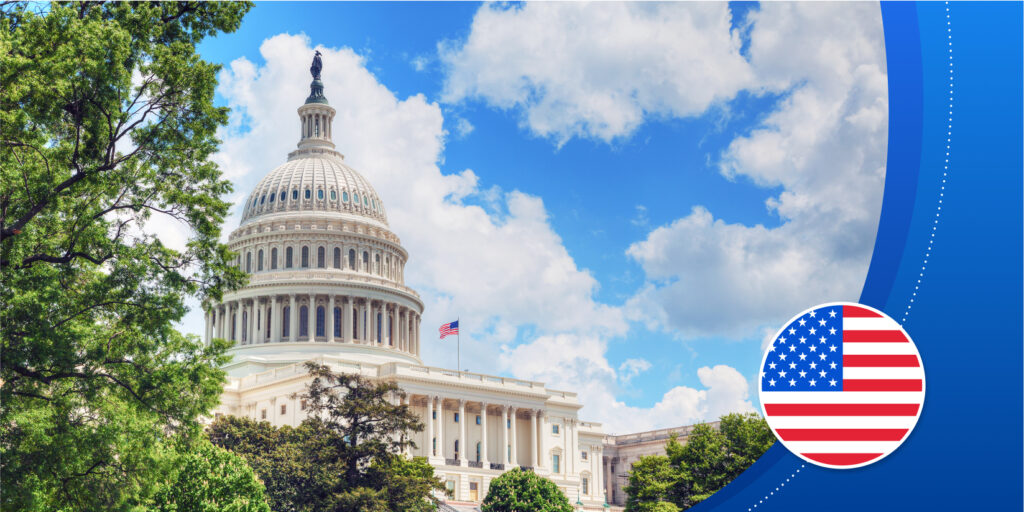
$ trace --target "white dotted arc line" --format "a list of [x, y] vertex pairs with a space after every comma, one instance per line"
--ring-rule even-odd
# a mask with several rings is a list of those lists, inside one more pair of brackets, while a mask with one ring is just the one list
[[801, 469], [806, 467], [806, 464], [801, 464], [800, 469], [796, 469], [795, 472], [791, 473], [790, 477], [785, 479], [785, 482], [781, 482], [779, 486], [775, 487], [774, 491], [771, 491], [751, 507], [748, 507], [748, 512], [751, 512], [770, 498], [769, 497], [774, 495], [775, 492], [779, 492], [781, 487], [783, 487], [794, 478], [795, 478], [796, 474], [800, 473]]
[[949, 160], [951, 144], [954, 89], [952, 36], [951, 31], [951, 19], [949, 1], [945, 2], [946, 8], [949, 69], [949, 98], [947, 124], [947, 137], [946, 141], [944, 165], [940, 187], [940, 191], [933, 225], [917, 281], [906, 309], [902, 317], [901, 323], [905, 324], [909, 316], [922, 282], [930, 254], [934, 247], [934, 243], [943, 203], [945, 188], [949, 172]]

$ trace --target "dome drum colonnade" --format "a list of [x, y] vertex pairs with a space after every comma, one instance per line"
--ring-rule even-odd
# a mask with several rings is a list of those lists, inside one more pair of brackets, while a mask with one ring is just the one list
[[244, 204], [241, 225], [229, 236], [229, 248], [237, 254], [235, 265], [250, 275], [250, 282], [240, 290], [226, 293], [221, 303], [206, 305], [206, 339], [223, 338], [235, 342], [235, 353], [242, 347], [271, 343], [340, 343], [377, 346], [419, 357], [422, 304], [417, 293], [404, 285], [404, 266], [409, 256], [388, 226], [383, 203], [369, 181], [345, 163], [331, 140], [335, 110], [327, 103], [319, 77], [315, 75], [307, 101], [298, 109], [301, 125], [299, 148], [289, 154], [287, 162], [272, 171], [258, 183]]

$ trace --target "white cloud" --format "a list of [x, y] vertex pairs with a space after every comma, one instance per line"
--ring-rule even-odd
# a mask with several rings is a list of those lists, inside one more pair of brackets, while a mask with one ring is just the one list
[[459, 138], [464, 138], [470, 134], [475, 128], [471, 122], [464, 118], [460, 118], [457, 119], [455, 128], [456, 134]]
[[703, 388], [699, 389], [686, 386], [676, 386], [668, 390], [654, 406], [649, 408], [629, 406], [616, 398], [616, 373], [605, 359], [606, 343], [598, 337], [561, 334], [550, 336], [542, 336], [527, 344], [505, 349], [500, 358], [500, 365], [521, 378], [543, 381], [550, 388], [575, 391], [584, 407], [580, 417], [593, 418], [603, 422], [606, 432], [620, 434], [690, 424], [701, 421], [712, 421], [729, 412], [750, 412], [755, 410], [749, 398], [749, 383], [736, 369], [725, 365], [697, 368], [697, 376]]
[[766, 324], [773, 326], [797, 312], [818, 302], [857, 299], [868, 267], [881, 205], [887, 137], [887, 82], [879, 6], [864, 4], [764, 4], [751, 17], [750, 63], [764, 89], [793, 90], [757, 129], [732, 141], [721, 157], [720, 172], [730, 178], [744, 176], [763, 186], [781, 186], [782, 192], [768, 200], [766, 207], [780, 217], [783, 224], [772, 228], [726, 223], [701, 206], [693, 209], [689, 215], [652, 231], [645, 240], [632, 245], [627, 253], [642, 265], [650, 282], [628, 304], [631, 318], [664, 327], [685, 337], [708, 335], [750, 337]]
[[650, 369], [653, 365], [645, 359], [629, 358], [620, 365], [618, 369], [618, 377], [621, 382], [628, 383], [634, 377]]
[[413, 69], [419, 72], [424, 71], [430, 62], [430, 58], [423, 56], [416, 56], [410, 60], [410, 64], [412, 65]]
[[448, 73], [443, 96], [450, 103], [476, 98], [501, 109], [522, 109], [522, 124], [536, 135], [554, 138], [560, 145], [576, 135], [608, 141], [631, 133], [650, 115], [679, 117], [699, 115], [718, 102], [728, 99], [751, 81], [751, 70], [740, 54], [739, 34], [730, 30], [730, 13], [726, 3], [555, 3], [487, 4], [476, 12], [468, 39], [440, 45], [440, 58]]

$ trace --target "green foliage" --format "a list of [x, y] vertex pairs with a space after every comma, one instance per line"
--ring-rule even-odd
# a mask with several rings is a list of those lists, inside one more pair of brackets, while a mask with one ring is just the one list
[[243, 459], [226, 450], [214, 446], [204, 439], [186, 448], [172, 461], [177, 475], [159, 486], [152, 501], [151, 512], [271, 512], [266, 500], [263, 485]]
[[[241, 283], [242, 273], [228, 264], [232, 254], [219, 242], [220, 226], [229, 205], [219, 198], [231, 189], [209, 157], [217, 150], [216, 128], [226, 122], [227, 110], [213, 106], [216, 66], [201, 60], [194, 46], [207, 35], [237, 29], [249, 3], [4, 3], [0, 5], [0, 319], [3, 363], [0, 367], [0, 507], [4, 510], [125, 510], [145, 500], [166, 470], [164, 442], [177, 432], [197, 430], [196, 417], [210, 411], [221, 391], [224, 342], [203, 346], [198, 339], [175, 332], [173, 325], [185, 315], [184, 298], [208, 300]], [[144, 231], [147, 222], [161, 218], [190, 230], [187, 248], [175, 251]]]
[[334, 374], [325, 366], [307, 364], [313, 379], [303, 397], [310, 417], [297, 427], [273, 427], [268, 423], [233, 417], [218, 418], [206, 432], [213, 443], [237, 453], [246, 459], [265, 484], [274, 512], [351, 511], [428, 511], [437, 508], [431, 492], [445, 489], [442, 482], [434, 476], [433, 467], [422, 457], [407, 459], [399, 454], [407, 447], [413, 446], [407, 434], [423, 430], [423, 426], [407, 406], [393, 403], [403, 394], [394, 383], [370, 381], [356, 374]]
[[775, 438], [764, 419], [753, 413], [749, 414], [731, 414], [721, 417], [718, 430], [705, 424], [696, 425], [684, 445], [673, 436], [666, 444], [666, 455], [643, 457], [633, 465], [625, 491], [628, 495], [626, 510], [643, 512], [685, 510], [702, 501], [725, 486], [752, 464], [774, 443]]
[[492, 480], [485, 498], [481, 507], [482, 512], [571, 512], [573, 509], [568, 499], [555, 483], [532, 472], [523, 470], [517, 467]]

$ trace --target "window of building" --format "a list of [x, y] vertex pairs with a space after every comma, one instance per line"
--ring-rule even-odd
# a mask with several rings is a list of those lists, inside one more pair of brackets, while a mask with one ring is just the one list
[[341, 328], [341, 321], [342, 317], [341, 308], [336, 307], [334, 310], [334, 322], [333, 329], [335, 337], [342, 337]]
[[309, 248], [304, 246], [301, 250], [301, 268], [309, 268]]
[[318, 190], [317, 193], [317, 197], [319, 200], [323, 200], [324, 198], [324, 191], [322, 190]]
[[282, 201], [282, 202], [286, 200], [286, 193], [285, 191], [281, 191], [279, 197], [280, 201]]
[[271, 270], [277, 269], [278, 267], [277, 259], [278, 257], [278, 252], [277, 248], [272, 248], [271, 251], [271, 257], [270, 266]]
[[445, 485], [447, 490], [449, 493], [449, 495], [454, 496], [455, 490], [455, 480], [451, 479], [447, 480]]
[[348, 194], [347, 191], [343, 191], [342, 196], [342, 201], [347, 203], [349, 200]]
[[266, 409], [262, 409], [261, 412], [261, 419], [265, 420], [267, 417], [267, 411]]
[[308, 200], [309, 199], [311, 198], [311, 191], [308, 189], [307, 188], [304, 192], [304, 198]]
[[456, 412], [454, 414], [454, 422], [458, 423], [459, 421], [459, 414], [460, 413]]
[[280, 407], [280, 413], [281, 415], [285, 415], [287, 411], [287, 406], [286, 404], [282, 404]]
[[509, 429], [511, 428], [511, 418], [510, 418], [506, 420], [506, 428]]
[[265, 316], [266, 320], [265, 324], [264, 331], [266, 337], [265, 341], [269, 341], [271, 335], [271, 331], [272, 309], [268, 306], [266, 309]]
[[264, 253], [262, 249], [261, 248], [258, 252], [257, 261], [257, 271], [262, 271], [264, 267]]
[[308, 323], [308, 307], [304, 305], [300, 307], [299, 316], [299, 323], [300, 321], [298, 336], [308, 336], [308, 332], [309, 328]]
[[317, 268], [325, 268], [325, 248], [321, 246], [317, 250]]
[[336, 270], [341, 268], [341, 249], [336, 247], [333, 252], [333, 266]]
[[297, 190], [293, 190], [292, 193], [292, 200], [297, 200], [298, 198], [298, 192]]
[[480, 415], [476, 415], [475, 420], [476, 425], [480, 425], [481, 423], [481, 417]]
[[304, 399], [300, 401], [300, 410], [306, 410], [308, 406], [307, 401]]
[[275, 193], [271, 193], [270, 195], [269, 193], [269, 202], [272, 203], [275, 201], [276, 194]]
[[316, 336], [326, 336], [325, 327], [325, 311], [324, 307], [320, 306], [316, 308]]
[[330, 195], [331, 201], [335, 201], [337, 197], [336, 192], [335, 190], [331, 190]]
[[436, 421], [437, 415], [437, 411], [435, 410], [436, 411], [432, 411], [432, 419], [435, 419]]
[[362, 271], [365, 272], [369, 272], [369, 253], [365, 251], [363, 252], [362, 263]]
[[351, 270], [355, 270], [356, 266], [356, 254], [354, 250], [355, 249], [350, 249], [348, 257], [349, 263], [349, 269]]
[[459, 440], [455, 440], [454, 443], [454, 457], [455, 459], [459, 459]]
[[282, 321], [282, 337], [285, 338], [289, 337], [290, 317], [290, 307], [286, 306], [283, 308]]
[[359, 202], [359, 198], [358, 193], [354, 193], [353, 195], [354, 203], [358, 204]]
[[246, 255], [246, 270], [247, 274], [252, 272], [252, 255], [249, 251]]
[[375, 254], [374, 270], [374, 274], [378, 275], [382, 274], [381, 273], [380, 255], [378, 253], [376, 256]]
[[293, 268], [293, 247], [287, 247], [285, 253], [285, 268]]
[[583, 495], [589, 494], [589, 480], [587, 477], [583, 477], [581, 481], [582, 493]]
[[264, 194], [260, 199], [260, 203], [261, 205], [265, 203], [266, 197]]
[[241, 339], [244, 343], [247, 339], [248, 315], [248, 311], [242, 311], [242, 322]]
[[436, 455], [437, 447], [437, 441], [436, 437], [434, 438], [432, 438], [432, 449], [431, 453], [434, 455]]
[[552, 434], [557, 435], [559, 434], [559, 425], [555, 424], [553, 424], [552, 427]]
[[559, 466], [560, 459], [558, 454], [553, 454], [552, 457], [552, 471], [556, 473], [560, 472], [560, 464]]
[[476, 446], [476, 462], [480, 462], [481, 458], [481, 443], [477, 441]]
[[586, 460], [588, 459], [588, 455], [587, 451], [582, 451], [581, 454], [581, 460]]

